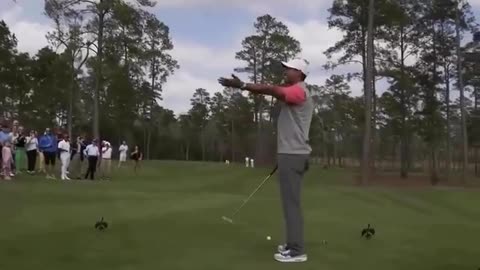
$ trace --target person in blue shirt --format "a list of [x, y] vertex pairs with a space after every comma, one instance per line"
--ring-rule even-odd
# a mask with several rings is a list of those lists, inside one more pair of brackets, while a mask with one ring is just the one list
[[54, 169], [57, 155], [58, 142], [57, 138], [48, 127], [45, 132], [39, 139], [39, 150], [43, 153], [45, 162], [45, 167], [47, 176], [47, 179], [55, 179], [54, 173]]
[[11, 137], [9, 129], [7, 125], [3, 123], [2, 128], [0, 131], [0, 145], [3, 145], [6, 141], [10, 141], [11, 139]]

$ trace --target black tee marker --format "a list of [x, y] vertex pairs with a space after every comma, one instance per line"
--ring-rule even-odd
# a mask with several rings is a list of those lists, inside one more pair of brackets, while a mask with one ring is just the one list
[[108, 224], [105, 220], [104, 222], [104, 218], [102, 216], [101, 220], [96, 222], [95, 225], [95, 229], [102, 231], [103, 231], [103, 230], [108, 228]]
[[369, 223], [367, 227], [368, 228], [364, 228], [361, 233], [361, 237], [365, 237], [366, 239], [370, 239], [374, 234], [375, 236], [375, 230], [372, 226], [371, 228]]

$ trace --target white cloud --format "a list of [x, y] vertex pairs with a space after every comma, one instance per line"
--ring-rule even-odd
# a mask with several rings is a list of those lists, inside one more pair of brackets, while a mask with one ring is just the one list
[[165, 107], [173, 110], [177, 114], [186, 113], [190, 108], [190, 99], [192, 98], [194, 91], [198, 88], [203, 88], [208, 90], [212, 94], [217, 91], [221, 91], [222, 87], [216, 82], [215, 78], [206, 78], [194, 75], [189, 71], [184, 69], [177, 71], [176, 74], [169, 78], [168, 82], [164, 85], [163, 100], [159, 103]]
[[307, 0], [300, 1], [296, 0], [265, 0], [261, 1], [253, 0], [227, 0], [229, 1], [221, 0], [181, 0], [169, 1], [157, 0], [157, 4], [156, 7], [161, 8], [169, 7], [182, 8], [207, 7], [213, 7], [236, 8], [247, 9], [256, 13], [259, 12], [272, 12], [272, 6], [277, 11], [299, 10], [309, 12], [317, 12], [322, 8], [331, 5], [331, 1]]
[[17, 5], [12, 8], [0, 14], [0, 19], [5, 21], [9, 27], [11, 32], [14, 33], [18, 41], [18, 47], [19, 51], [23, 52], [27, 52], [31, 54], [35, 54], [40, 48], [45, 47], [48, 43], [45, 36], [47, 32], [53, 30], [50, 26], [33, 21], [22, 19], [20, 19], [24, 11], [22, 7]]
[[202, 46], [198, 44], [181, 41], [174, 41], [174, 49], [172, 52], [173, 57], [178, 61], [179, 61], [181, 66], [191, 67], [203, 70], [220, 70], [231, 69], [235, 63], [239, 63], [234, 58], [235, 48], [224, 50], [217, 50]]

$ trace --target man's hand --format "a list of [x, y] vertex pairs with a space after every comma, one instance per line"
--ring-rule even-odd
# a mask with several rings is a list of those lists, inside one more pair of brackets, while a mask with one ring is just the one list
[[223, 78], [223, 77], [218, 79], [218, 81], [222, 86], [226, 87], [239, 88], [243, 88], [245, 85], [245, 83], [241, 81], [238, 77], [232, 74], [232, 79]]

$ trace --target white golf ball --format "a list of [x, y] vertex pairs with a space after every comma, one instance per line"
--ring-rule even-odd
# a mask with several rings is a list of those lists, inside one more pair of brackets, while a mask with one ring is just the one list
[[267, 236], [267, 240], [271, 240], [271, 237], [269, 236]]

